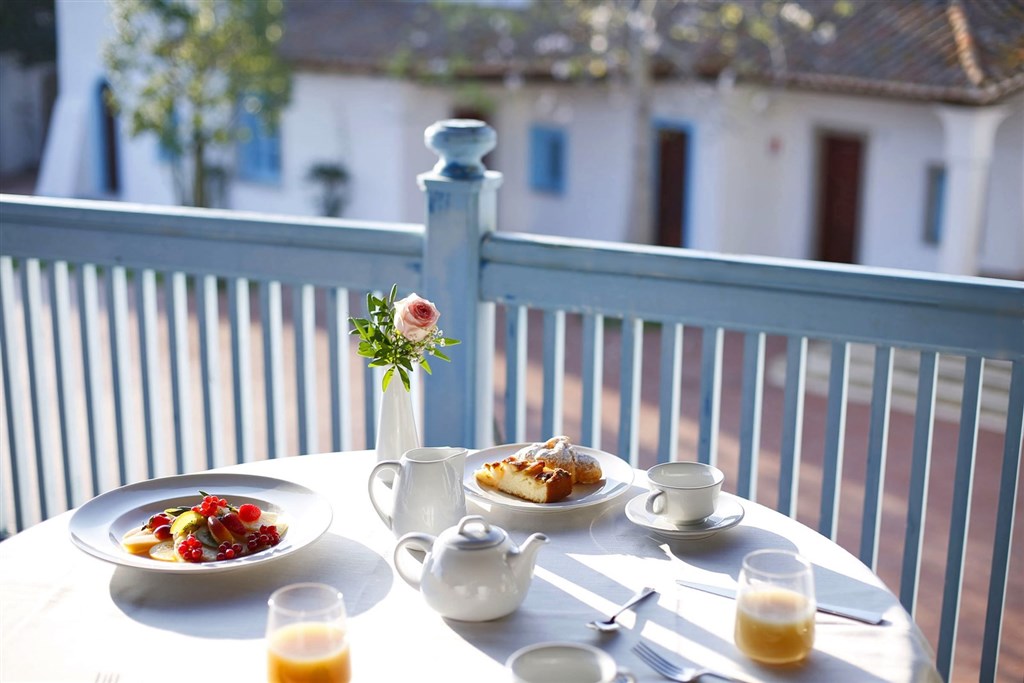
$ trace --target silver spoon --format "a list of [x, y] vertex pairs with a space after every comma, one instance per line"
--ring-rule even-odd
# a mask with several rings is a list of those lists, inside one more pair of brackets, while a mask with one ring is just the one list
[[587, 627], [603, 632], [611, 632], [618, 629], [619, 625], [616, 621], [617, 617], [638, 603], [657, 592], [653, 587], [645, 587], [626, 602], [613, 614], [605, 620], [596, 620], [586, 623]]

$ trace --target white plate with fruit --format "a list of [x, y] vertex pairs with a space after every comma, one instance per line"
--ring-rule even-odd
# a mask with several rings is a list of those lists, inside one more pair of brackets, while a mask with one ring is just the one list
[[217, 572], [267, 562], [290, 554], [312, 543], [326, 531], [333, 517], [332, 509], [326, 498], [307, 488], [291, 482], [263, 476], [225, 473], [204, 473], [161, 478], [124, 486], [89, 500], [74, 513], [69, 525], [72, 541], [85, 552], [112, 563], [146, 570], [169, 572]]

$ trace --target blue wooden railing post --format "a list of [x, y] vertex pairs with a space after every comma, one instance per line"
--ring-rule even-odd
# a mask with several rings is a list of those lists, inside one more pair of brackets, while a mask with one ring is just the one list
[[463, 343], [447, 352], [452, 363], [431, 362], [433, 374], [424, 380], [424, 446], [457, 445], [471, 447], [484, 447], [491, 444], [493, 410], [492, 387], [492, 356], [494, 348], [493, 304], [482, 303], [479, 295], [480, 247], [482, 237], [495, 229], [497, 188], [501, 185], [501, 174], [484, 168], [481, 158], [496, 145], [496, 131], [479, 120], [448, 120], [435, 123], [425, 131], [425, 143], [441, 158], [433, 170], [418, 177], [419, 184], [426, 194], [427, 210], [421, 294], [434, 302], [441, 312], [440, 324], [446, 336], [460, 339]]

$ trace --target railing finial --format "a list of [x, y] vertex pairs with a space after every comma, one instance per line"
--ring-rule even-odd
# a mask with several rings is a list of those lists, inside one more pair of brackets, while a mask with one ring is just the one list
[[450, 119], [436, 122], [425, 130], [424, 136], [425, 144], [441, 158], [433, 170], [437, 174], [450, 179], [465, 180], [482, 178], [486, 169], [481, 161], [483, 156], [496, 147], [497, 137], [493, 128], [481, 121], [469, 119]]

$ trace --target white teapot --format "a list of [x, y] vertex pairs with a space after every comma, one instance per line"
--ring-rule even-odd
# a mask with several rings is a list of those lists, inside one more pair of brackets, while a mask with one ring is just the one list
[[[479, 515], [464, 516], [457, 525], [446, 530], [437, 537], [420, 533], [408, 533], [399, 539], [394, 551], [394, 561], [397, 572], [408, 583], [421, 591], [428, 605], [444, 617], [464, 621], [485, 621], [500, 618], [516, 610], [525, 599], [532, 578], [538, 550], [549, 540], [544, 534], [534, 533], [520, 547], [516, 547], [503, 529], [489, 524]], [[412, 572], [405, 566], [412, 556], [402, 551], [406, 548], [420, 550], [427, 554], [418, 571]]]

